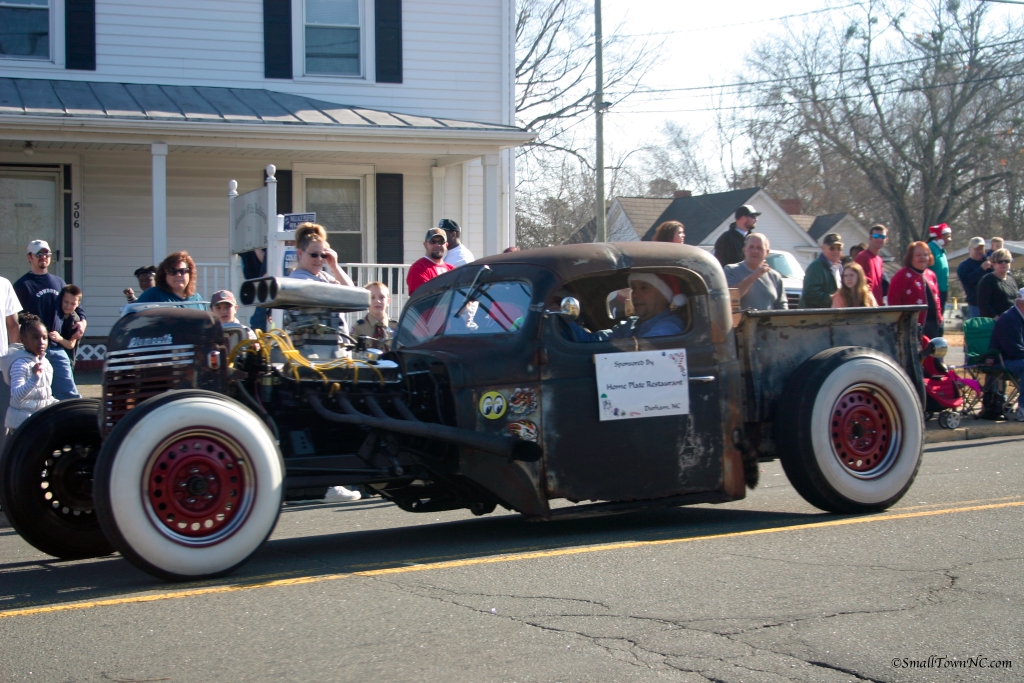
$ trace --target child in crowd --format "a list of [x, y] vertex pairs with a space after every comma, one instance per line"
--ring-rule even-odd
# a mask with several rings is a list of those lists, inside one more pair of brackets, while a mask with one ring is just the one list
[[228, 290], [219, 290], [213, 294], [210, 300], [212, 312], [220, 322], [222, 327], [226, 332], [233, 329], [241, 330], [243, 337], [251, 340], [257, 338], [252, 329], [241, 324], [236, 318], [237, 302], [232, 292]]
[[370, 307], [367, 316], [357, 321], [352, 330], [352, 336], [357, 338], [364, 337], [370, 337], [378, 341], [372, 342], [367, 341], [368, 346], [388, 351], [398, 323], [390, 319], [387, 312], [390, 304], [390, 294], [388, 286], [380, 282], [372, 282], [364, 286], [370, 293]]
[[5, 420], [5, 427], [12, 432], [34, 413], [59, 401], [52, 396], [51, 385], [53, 372], [52, 367], [46, 357], [48, 342], [48, 334], [46, 328], [37, 316], [25, 313], [21, 318], [20, 330], [21, 344], [12, 344], [7, 354], [0, 358], [0, 365], [5, 379], [11, 386], [11, 397]]
[[72, 283], [62, 288], [60, 294], [61, 314], [60, 312], [61, 325], [59, 334], [56, 330], [49, 333], [49, 341], [57, 344], [63, 348], [67, 354], [73, 371], [75, 366], [78, 344], [82, 334], [75, 329], [75, 325], [82, 319], [76, 312], [82, 300], [82, 290]]

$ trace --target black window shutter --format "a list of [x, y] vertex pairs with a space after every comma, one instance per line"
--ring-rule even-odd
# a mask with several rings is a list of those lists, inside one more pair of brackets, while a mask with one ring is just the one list
[[377, 263], [404, 263], [404, 223], [403, 174], [376, 174]]
[[403, 83], [402, 36], [402, 0], [375, 0], [376, 81], [382, 83]]
[[292, 43], [291, 0], [263, 0], [264, 18], [264, 46], [265, 78], [293, 79], [292, 56]]
[[277, 210], [278, 214], [287, 214], [293, 212], [293, 175], [291, 170], [277, 170], [275, 176], [278, 182], [277, 189]]
[[65, 0], [65, 69], [96, 71], [96, 59], [95, 0]]

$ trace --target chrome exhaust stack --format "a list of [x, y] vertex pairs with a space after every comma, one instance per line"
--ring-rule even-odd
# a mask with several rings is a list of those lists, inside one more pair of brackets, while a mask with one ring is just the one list
[[368, 310], [370, 301], [370, 294], [367, 289], [294, 278], [280, 278], [268, 277], [245, 281], [241, 286], [240, 295], [242, 305], [254, 305], [266, 308], [283, 309], [326, 309], [338, 312], [351, 312]]

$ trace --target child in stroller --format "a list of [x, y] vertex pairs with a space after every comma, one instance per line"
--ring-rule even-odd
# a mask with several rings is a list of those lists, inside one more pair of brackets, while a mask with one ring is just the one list
[[924, 380], [926, 395], [925, 420], [930, 420], [937, 412], [940, 426], [947, 429], [956, 429], [960, 424], [962, 415], [975, 414], [981, 403], [983, 390], [977, 379], [960, 377], [953, 368], [946, 365], [943, 360], [948, 350], [948, 343], [941, 336], [934, 339], [922, 336]]

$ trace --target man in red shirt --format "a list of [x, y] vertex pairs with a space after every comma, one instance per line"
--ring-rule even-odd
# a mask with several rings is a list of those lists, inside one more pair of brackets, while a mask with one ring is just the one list
[[884, 277], [883, 260], [879, 254], [887, 242], [887, 227], [881, 224], [876, 224], [870, 228], [868, 247], [857, 255], [855, 261], [864, 271], [868, 285], [878, 305], [883, 305], [883, 281]]
[[445, 263], [444, 258], [447, 252], [447, 234], [441, 228], [432, 228], [427, 232], [424, 244], [426, 255], [418, 260], [410, 267], [407, 277], [408, 294], [412, 295], [415, 290], [423, 284], [436, 277], [454, 269], [452, 265]]

